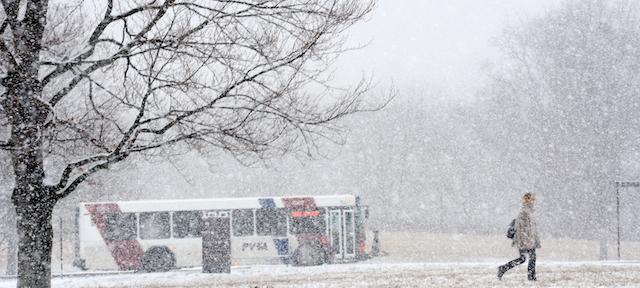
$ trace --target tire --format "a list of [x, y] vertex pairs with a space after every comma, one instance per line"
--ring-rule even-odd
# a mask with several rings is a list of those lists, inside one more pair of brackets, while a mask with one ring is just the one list
[[325, 251], [319, 245], [303, 244], [298, 247], [295, 251], [293, 255], [293, 266], [315, 266], [324, 264], [326, 259]]
[[161, 272], [168, 271], [175, 268], [176, 261], [174, 253], [166, 246], [153, 246], [147, 250], [144, 254], [142, 261], [142, 267], [144, 271], [151, 272]]

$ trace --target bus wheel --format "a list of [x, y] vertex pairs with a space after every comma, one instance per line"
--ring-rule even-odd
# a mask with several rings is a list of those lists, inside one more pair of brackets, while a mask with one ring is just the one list
[[298, 247], [295, 251], [293, 255], [293, 265], [298, 266], [306, 266], [321, 265], [325, 263], [325, 253], [323, 249], [317, 245], [303, 244]]
[[176, 262], [174, 253], [166, 246], [153, 246], [147, 250], [144, 254], [142, 261], [142, 267], [145, 271], [150, 272], [154, 272], [167, 271], [175, 268], [175, 264]]

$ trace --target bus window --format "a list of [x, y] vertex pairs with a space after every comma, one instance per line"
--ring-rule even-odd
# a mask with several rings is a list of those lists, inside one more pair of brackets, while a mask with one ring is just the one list
[[292, 213], [290, 219], [290, 231], [292, 234], [315, 233], [325, 233], [326, 229], [325, 213], [324, 209], [320, 209], [312, 212], [319, 212], [317, 213]]
[[145, 213], [140, 213], [140, 239], [166, 239], [170, 237], [170, 221], [169, 212], [149, 212]]
[[173, 237], [177, 238], [200, 237], [201, 235], [202, 220], [201, 219], [201, 212], [197, 211], [179, 211], [173, 213]]
[[254, 233], [254, 219], [253, 210], [232, 210], [232, 222], [233, 236], [252, 236]]
[[256, 225], [257, 235], [262, 236], [277, 236], [286, 237], [286, 228], [287, 224], [286, 213], [283, 209], [272, 209], [266, 208], [268, 209], [260, 209], [256, 210]]
[[133, 213], [113, 213], [105, 215], [106, 221], [106, 233], [105, 238], [108, 240], [132, 240], [137, 237], [136, 226], [136, 215]]

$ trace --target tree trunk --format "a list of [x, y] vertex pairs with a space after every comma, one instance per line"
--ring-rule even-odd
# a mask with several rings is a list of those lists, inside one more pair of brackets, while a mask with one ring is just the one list
[[18, 278], [17, 287], [22, 288], [50, 288], [52, 242], [53, 234], [51, 222], [53, 209], [57, 201], [51, 191], [43, 184], [44, 174], [44, 167], [42, 159], [41, 143], [38, 138], [31, 138], [38, 133], [22, 131], [22, 139], [28, 139], [30, 145], [18, 146], [28, 148], [13, 150], [14, 171], [16, 175], [16, 184], [12, 197], [16, 212], [16, 224], [18, 239]]
[[26, 124], [13, 131], [12, 139], [16, 139], [17, 147], [24, 148], [12, 150], [12, 158], [16, 182], [12, 197], [16, 212], [16, 224], [18, 239], [18, 288], [33, 288], [50, 287], [52, 240], [53, 234], [51, 222], [53, 209], [57, 201], [52, 192], [43, 184], [44, 174], [43, 154], [41, 149], [42, 143], [40, 139], [39, 129], [33, 129], [36, 125], [30, 125]]
[[53, 200], [33, 205], [25, 205], [17, 206], [16, 210], [18, 217], [17, 223], [18, 239], [18, 278], [17, 287], [27, 287], [31, 288], [50, 287], [52, 242], [53, 232], [51, 222], [52, 213], [55, 202]]
[[42, 89], [36, 76], [38, 72], [23, 66], [24, 71], [12, 72], [2, 80], [6, 90], [2, 105], [11, 124], [11, 155], [15, 180], [15, 185], [12, 196], [12, 201], [15, 207], [17, 219], [16, 223], [18, 238], [18, 287], [50, 287], [51, 266], [52, 232], [51, 219], [54, 205], [57, 201], [53, 191], [44, 185], [43, 136], [44, 123], [49, 113], [49, 108], [40, 98]]
[[[54, 205], [57, 201], [53, 191], [43, 184], [45, 176], [42, 146], [42, 127], [47, 114], [41, 102], [37, 98], [41, 89], [29, 89], [29, 87], [20, 86], [18, 92], [13, 93], [4, 104], [5, 109], [12, 112], [9, 118], [12, 123], [11, 143], [15, 147], [11, 152], [16, 185], [13, 191], [12, 198], [17, 217], [16, 224], [18, 239], [18, 287], [27, 287], [31, 288], [50, 287], [52, 238], [52, 230], [51, 219]], [[30, 96], [36, 95], [36, 97], [25, 97]]]

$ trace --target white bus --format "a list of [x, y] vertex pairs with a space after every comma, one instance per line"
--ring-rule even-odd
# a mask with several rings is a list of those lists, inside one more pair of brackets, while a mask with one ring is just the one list
[[351, 195], [332, 195], [326, 196], [265, 197], [213, 199], [127, 201], [80, 203], [77, 210], [77, 225], [78, 238], [76, 242], [74, 264], [82, 269], [101, 270], [137, 270], [156, 271], [182, 267], [202, 266], [202, 244], [201, 231], [204, 214], [214, 211], [229, 216], [232, 265], [280, 263], [308, 265], [365, 259], [365, 222], [368, 212], [360, 203], [359, 197]]

